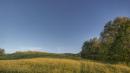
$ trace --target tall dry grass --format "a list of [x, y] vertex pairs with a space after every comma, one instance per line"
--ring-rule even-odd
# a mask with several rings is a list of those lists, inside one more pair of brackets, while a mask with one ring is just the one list
[[122, 65], [115, 65], [105, 64], [89, 61], [74, 60], [66, 59], [62, 59], [46, 58], [37, 58], [33, 59], [28, 59], [12, 60], [0, 60], [0, 73], [130, 73], [130, 68], [126, 66]]

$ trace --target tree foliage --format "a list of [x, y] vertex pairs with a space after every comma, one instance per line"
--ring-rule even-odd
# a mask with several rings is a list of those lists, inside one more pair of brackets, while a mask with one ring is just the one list
[[[126, 17], [117, 17], [115, 20], [111, 21], [110, 21], [104, 26], [104, 30], [101, 32], [100, 37], [99, 39], [87, 41], [85, 42], [82, 48], [81, 55], [81, 56], [86, 58], [86, 56], [94, 55], [99, 56], [101, 56], [96, 58], [103, 58], [109, 60], [118, 61], [122, 61], [129, 62], [130, 60], [130, 18]], [[96, 53], [91, 53], [94, 51]]]
[[115, 37], [115, 39], [108, 51], [108, 57], [109, 55], [108, 59], [118, 61], [123, 61], [128, 62], [130, 59], [130, 19], [128, 18], [120, 18], [119, 20], [119, 17], [117, 21], [116, 19], [117, 22], [115, 22], [115, 25], [119, 26], [118, 27], [118, 33]]
[[100, 44], [99, 39], [95, 37], [96, 38], [91, 39], [88, 41], [84, 42], [81, 53], [81, 56], [85, 58], [96, 59], [97, 59], [98, 55], [96, 54], [99, 54], [100, 50], [99, 52], [100, 48]]

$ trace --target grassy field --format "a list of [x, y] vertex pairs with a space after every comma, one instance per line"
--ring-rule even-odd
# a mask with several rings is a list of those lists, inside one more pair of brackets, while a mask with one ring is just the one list
[[74, 60], [70, 59], [66, 59], [50, 58], [34, 58], [32, 59], [25, 59], [9, 60], [0, 60], [0, 73], [130, 73], [130, 68], [124, 65], [113, 65], [100, 63], [94, 62], [87, 60], [89, 61]]

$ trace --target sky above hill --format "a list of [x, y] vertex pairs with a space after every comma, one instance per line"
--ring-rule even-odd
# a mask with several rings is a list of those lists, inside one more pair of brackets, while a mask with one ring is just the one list
[[84, 41], [89, 39], [93, 37], [99, 37], [100, 32], [102, 31], [104, 26], [106, 22], [113, 19], [118, 16], [130, 16], [130, 0], [0, 0], [0, 47], [5, 49], [6, 52], [9, 53], [17, 51], [33, 50], [38, 51], [43, 51], [57, 53], [76, 53], [80, 51], [83, 43]]

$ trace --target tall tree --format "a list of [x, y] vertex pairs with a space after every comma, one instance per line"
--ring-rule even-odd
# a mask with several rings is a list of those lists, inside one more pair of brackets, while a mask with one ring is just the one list
[[90, 39], [89, 41], [84, 42], [83, 47], [82, 45], [81, 57], [85, 58], [96, 59], [98, 58], [98, 56], [100, 48], [100, 42], [98, 38], [92, 38], [94, 39]]
[[[99, 39], [90, 39], [90, 40], [85, 42], [82, 48], [81, 55], [82, 57], [95, 59], [95, 57], [97, 58], [101, 58], [109, 60], [118, 61], [125, 61], [126, 63], [130, 62], [130, 18], [126, 17], [117, 17], [115, 20], [111, 21], [108, 22], [105, 26], [103, 32], [101, 32], [101, 35]], [[100, 56], [101, 57], [96, 57], [96, 56]]]
[[118, 25], [118, 35], [117, 33], [114, 41], [108, 51], [109, 58], [108, 59], [116, 61], [125, 61], [127, 64], [130, 60], [130, 19], [128, 18], [119, 18], [115, 20], [114, 24], [117, 25]]

